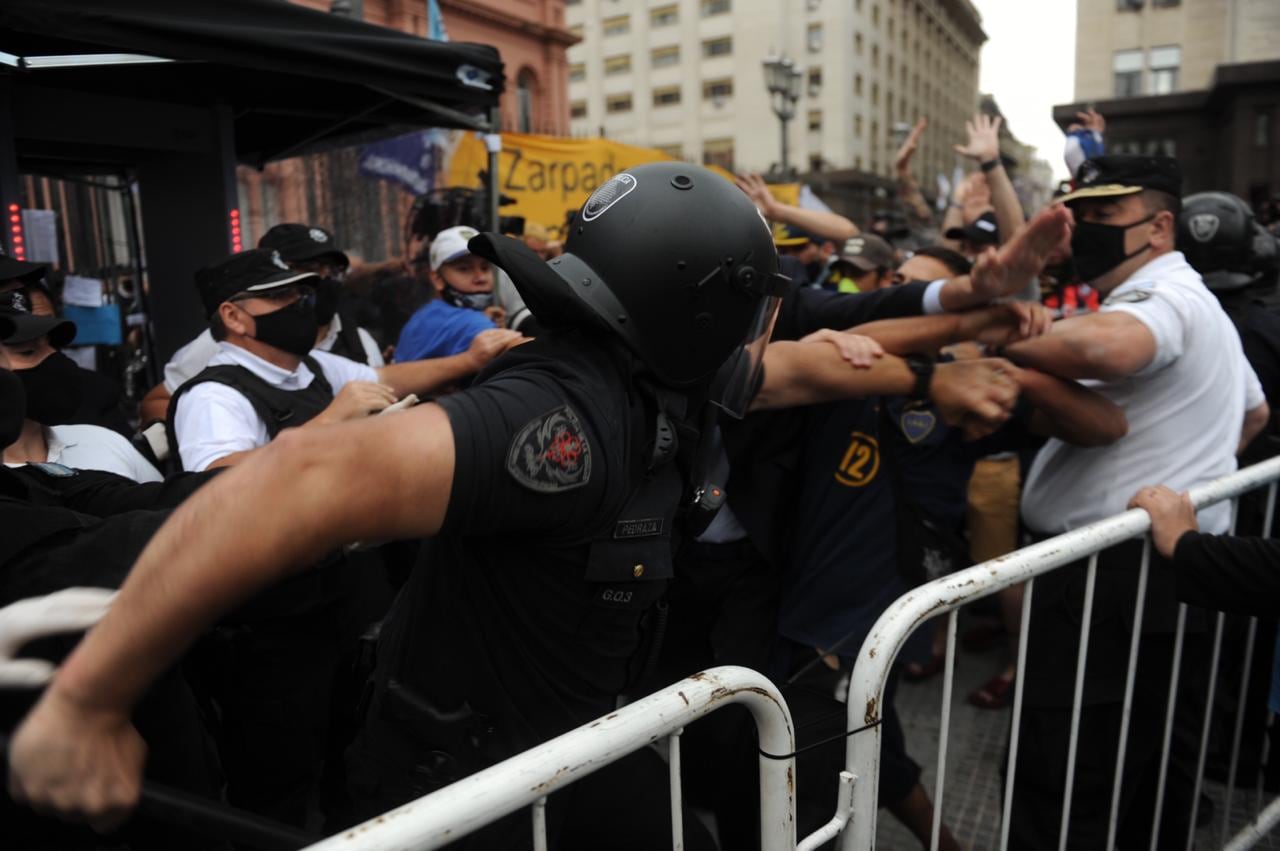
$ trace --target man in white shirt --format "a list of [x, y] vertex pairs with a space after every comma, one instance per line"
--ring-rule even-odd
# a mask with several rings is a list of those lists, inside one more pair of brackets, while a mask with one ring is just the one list
[[[1025, 524], [1041, 538], [1058, 534], [1124, 511], [1130, 495], [1146, 482], [1163, 481], [1182, 491], [1236, 470], [1235, 452], [1265, 424], [1268, 414], [1260, 384], [1245, 359], [1239, 337], [1217, 301], [1174, 245], [1181, 183], [1177, 162], [1166, 157], [1102, 156], [1083, 164], [1077, 190], [1063, 199], [1075, 216], [1071, 253], [1080, 277], [1105, 297], [1099, 313], [1059, 321], [1048, 336], [1008, 346], [1005, 355], [1018, 364], [1077, 379], [1122, 407], [1129, 422], [1129, 435], [1109, 446], [1085, 449], [1050, 440], [1028, 473], [1022, 504]], [[1074, 667], [1078, 652], [1084, 571], [1079, 564], [1036, 579], [1025, 681], [1023, 735], [1011, 823], [1011, 845], [1029, 848], [1056, 847], [1065, 779]], [[1141, 547], [1136, 541], [1105, 552], [1099, 560], [1068, 848], [1105, 847]], [[1119, 816], [1119, 846], [1147, 846], [1152, 828], [1152, 790], [1156, 787], [1177, 606], [1170, 574], [1153, 568], [1148, 580], [1137, 680]], [[1175, 730], [1160, 840], [1183, 847], [1190, 812], [1195, 755]], [[1188, 638], [1179, 693], [1180, 724], [1195, 725], [1198, 668], [1194, 659], [1204, 641]], [[1225, 532], [1230, 521], [1228, 504], [1205, 511], [1200, 520], [1209, 532]]]
[[74, 424], [73, 419], [80, 405], [82, 383], [77, 365], [58, 350], [73, 341], [76, 331], [75, 323], [53, 316], [38, 316], [33, 313], [30, 300], [24, 293], [13, 291], [0, 296], [0, 367], [11, 369], [23, 385], [26, 398], [26, 414], [19, 439], [3, 449], [3, 462], [11, 466], [33, 463], [109, 472], [140, 482], [159, 482], [163, 477], [125, 438], [110, 429], [90, 424]]
[[357, 418], [382, 410], [410, 393], [426, 396], [465, 379], [522, 338], [517, 332], [496, 330], [479, 336], [468, 350], [455, 356], [377, 368], [313, 349], [317, 329], [314, 287], [319, 278], [311, 273], [294, 271], [272, 250], [255, 249], [234, 255], [197, 273], [196, 280], [218, 350], [205, 370], [178, 389], [169, 407], [170, 441], [179, 454], [184, 469], [196, 471], [234, 464], [275, 437], [282, 428], [310, 427]]
[[[385, 364], [380, 348], [370, 332], [358, 326], [353, 316], [342, 305], [343, 283], [351, 261], [338, 246], [332, 233], [318, 226], [284, 222], [269, 229], [259, 241], [258, 247], [279, 251], [282, 260], [293, 270], [318, 275], [320, 280], [316, 285], [317, 337], [313, 348], [342, 356], [377, 369]], [[207, 329], [176, 351], [164, 367], [162, 384], [152, 389], [141, 402], [143, 423], [164, 418], [170, 399], [179, 387], [204, 370], [218, 351], [218, 344]]]

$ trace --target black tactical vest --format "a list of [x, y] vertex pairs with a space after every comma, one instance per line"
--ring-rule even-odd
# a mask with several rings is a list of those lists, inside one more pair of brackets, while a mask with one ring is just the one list
[[308, 355], [302, 359], [315, 378], [306, 388], [293, 391], [285, 390], [271, 384], [244, 367], [230, 364], [208, 367], [178, 388], [170, 400], [166, 424], [171, 456], [181, 469], [181, 460], [175, 426], [175, 418], [179, 399], [198, 384], [209, 382], [219, 383], [233, 388], [247, 399], [265, 425], [270, 439], [274, 439], [282, 429], [299, 426], [314, 418], [333, 401], [334, 392], [318, 363]]

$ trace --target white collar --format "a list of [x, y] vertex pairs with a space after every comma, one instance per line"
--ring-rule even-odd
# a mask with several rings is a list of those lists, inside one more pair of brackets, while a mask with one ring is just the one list
[[298, 367], [291, 371], [272, 363], [248, 350], [227, 341], [218, 343], [219, 349], [218, 357], [243, 367], [274, 386], [286, 388], [302, 388], [309, 385], [313, 375], [304, 362], [300, 361]]
[[342, 329], [342, 322], [339, 315], [335, 313], [330, 323], [326, 335], [316, 344], [315, 348], [327, 352], [331, 351]]
[[67, 442], [54, 428], [46, 427], [43, 430], [47, 447], [46, 456], [46, 462], [51, 463], [58, 463], [63, 453], [66, 449], [73, 448], [77, 445], [75, 442]]
[[1170, 273], [1178, 271], [1189, 266], [1181, 252], [1175, 250], [1161, 255], [1138, 268], [1122, 283], [1113, 289], [1107, 296], [1109, 298], [1136, 288], [1170, 278]]

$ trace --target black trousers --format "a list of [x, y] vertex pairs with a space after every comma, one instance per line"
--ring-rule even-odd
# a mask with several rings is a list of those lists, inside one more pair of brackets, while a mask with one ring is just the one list
[[[1086, 561], [1082, 561], [1037, 578], [1032, 598], [1022, 723], [1010, 823], [1011, 849], [1057, 849], [1065, 789], [1075, 667], [1078, 654]], [[1105, 848], [1110, 812], [1141, 549], [1137, 541], [1104, 552], [1099, 561], [1069, 821], [1068, 849]], [[1118, 818], [1117, 843], [1123, 849], [1148, 847], [1151, 838], [1172, 660], [1177, 605], [1172, 592], [1172, 575], [1153, 553], [1139, 653]], [[1185, 848], [1204, 707], [1209, 641], [1204, 629], [1206, 614], [1194, 609], [1189, 614], [1176, 699], [1177, 704], [1160, 830], [1160, 848]]]

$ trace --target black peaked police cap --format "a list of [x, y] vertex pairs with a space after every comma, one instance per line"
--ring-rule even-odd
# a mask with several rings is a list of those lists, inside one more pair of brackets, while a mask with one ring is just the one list
[[250, 249], [230, 256], [195, 273], [195, 283], [206, 312], [206, 316], [212, 316], [218, 309], [219, 305], [242, 293], [258, 292], [300, 282], [313, 283], [319, 279], [314, 273], [293, 271], [281, 257], [278, 251], [265, 249]]
[[1172, 157], [1136, 155], [1105, 155], [1086, 160], [1077, 172], [1076, 189], [1061, 199], [1065, 203], [1090, 198], [1125, 196], [1147, 190], [1155, 190], [1180, 198], [1182, 194], [1182, 175], [1177, 160]]

